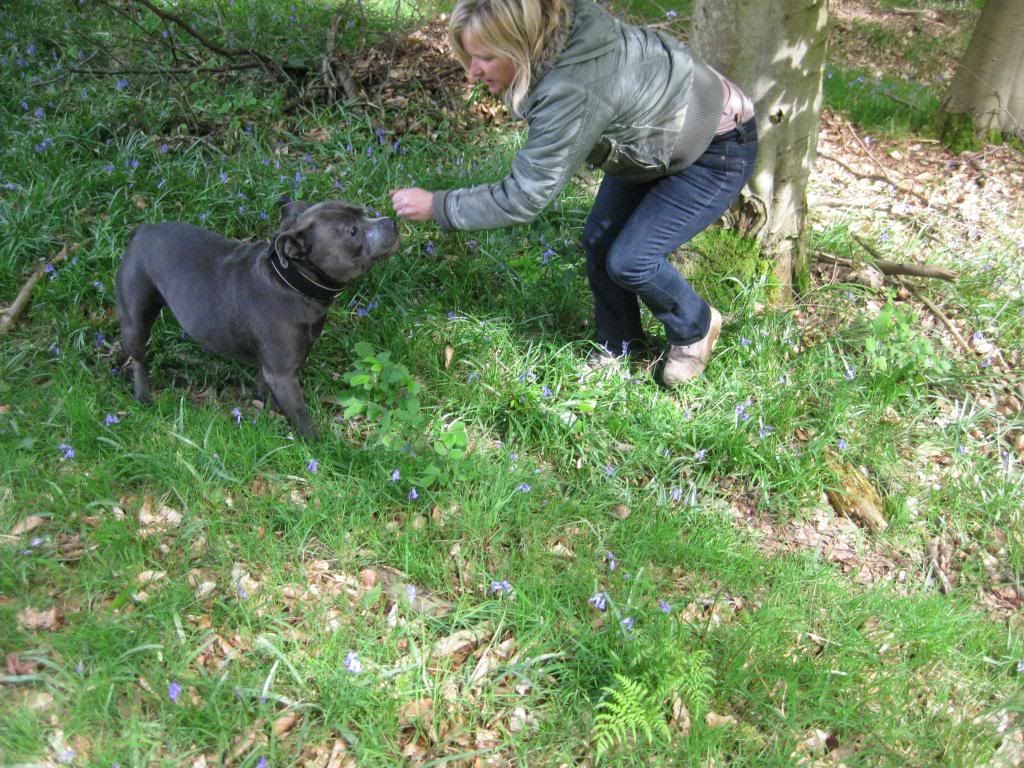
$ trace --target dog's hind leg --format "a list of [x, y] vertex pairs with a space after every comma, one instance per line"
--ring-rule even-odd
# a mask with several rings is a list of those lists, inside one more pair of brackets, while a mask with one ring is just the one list
[[149, 370], [146, 363], [147, 345], [152, 327], [164, 304], [163, 299], [155, 288], [139, 290], [125, 290], [122, 285], [123, 279], [119, 272], [116, 307], [121, 329], [122, 347], [132, 356], [132, 368], [134, 376], [134, 398], [140, 402], [147, 402], [151, 399]]

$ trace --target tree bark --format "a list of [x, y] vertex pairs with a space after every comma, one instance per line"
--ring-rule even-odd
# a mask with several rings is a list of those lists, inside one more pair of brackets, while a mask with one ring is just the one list
[[977, 130], [983, 133], [997, 131], [1005, 135], [1015, 134], [1024, 138], [1024, 0], [988, 0], [980, 15], [970, 41], [947, 93], [943, 109], [947, 116], [966, 115], [971, 117]]
[[804, 234], [807, 211], [806, 186], [815, 157], [822, 99], [822, 81], [828, 34], [828, 0], [774, 0], [765, 4], [742, 0], [697, 0], [693, 13], [691, 44], [701, 57], [740, 86], [755, 102], [759, 134], [759, 154], [754, 176], [732, 213], [732, 223], [744, 234], [757, 236], [764, 253], [775, 261], [775, 273], [782, 291], [778, 297], [781, 302], [791, 301], [794, 284], [801, 290], [808, 285], [809, 267]]

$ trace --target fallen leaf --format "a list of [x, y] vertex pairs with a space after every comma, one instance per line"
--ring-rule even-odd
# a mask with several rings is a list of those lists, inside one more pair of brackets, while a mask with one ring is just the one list
[[431, 659], [450, 658], [457, 664], [464, 662], [471, 652], [477, 648], [480, 644], [487, 641], [493, 635], [493, 627], [488, 620], [473, 628], [460, 630], [439, 640], [431, 651]]
[[11, 536], [19, 536], [32, 531], [48, 522], [47, 518], [36, 515], [31, 515], [18, 523], [11, 529]]
[[736, 725], [737, 721], [736, 718], [730, 715], [722, 715], [712, 712], [708, 712], [705, 717], [705, 722], [709, 728], [713, 728]]
[[179, 526], [183, 519], [183, 515], [178, 511], [168, 506], [162, 506], [154, 513], [153, 509], [154, 503], [152, 496], [146, 496], [139, 512], [140, 536], [144, 538], [162, 533]]
[[8, 674], [14, 676], [29, 675], [42, 668], [43, 665], [33, 660], [29, 660], [23, 661], [16, 652], [7, 653], [6, 662]]
[[296, 726], [300, 719], [299, 712], [290, 711], [285, 713], [276, 719], [273, 724], [273, 730], [275, 737], [280, 738], [286, 735]]
[[17, 613], [17, 619], [22, 628], [31, 631], [41, 630], [46, 631], [57, 631], [63, 626], [63, 620], [60, 612], [56, 605], [44, 610], [37, 610], [31, 607], [27, 607]]
[[399, 725], [404, 727], [411, 725], [416, 721], [422, 721], [429, 725], [433, 718], [433, 700], [430, 698], [423, 698], [418, 700], [407, 702], [399, 708]]

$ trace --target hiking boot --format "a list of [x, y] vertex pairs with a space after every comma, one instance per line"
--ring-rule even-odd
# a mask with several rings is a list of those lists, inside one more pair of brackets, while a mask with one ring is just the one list
[[666, 362], [662, 374], [662, 380], [666, 386], [673, 387], [697, 377], [704, 371], [713, 349], [718, 339], [721, 330], [722, 318], [720, 313], [712, 306], [711, 310], [711, 319], [708, 332], [703, 338], [689, 345], [670, 345], [668, 351]]

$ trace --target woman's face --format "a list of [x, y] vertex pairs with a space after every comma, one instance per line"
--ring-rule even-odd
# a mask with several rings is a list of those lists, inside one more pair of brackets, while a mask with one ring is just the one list
[[515, 68], [513, 62], [509, 59], [498, 56], [483, 48], [475, 40], [471, 33], [467, 32], [462, 33], [461, 40], [463, 48], [471, 58], [467, 70], [470, 78], [476, 81], [483, 82], [493, 94], [498, 95], [504, 93], [510, 86], [515, 75]]

